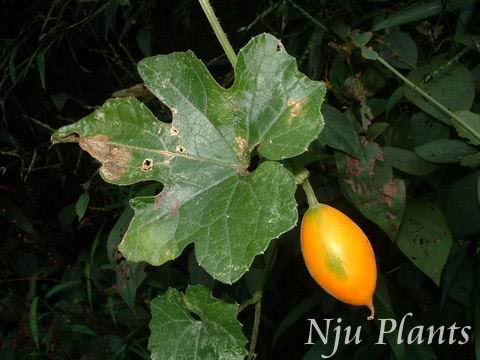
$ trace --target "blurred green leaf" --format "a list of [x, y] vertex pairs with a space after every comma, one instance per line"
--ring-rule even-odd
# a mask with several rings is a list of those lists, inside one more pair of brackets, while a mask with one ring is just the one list
[[355, 46], [359, 47], [360, 48], [364, 47], [370, 40], [372, 36], [372, 32], [368, 32], [360, 33], [359, 30], [355, 30], [351, 32], [350, 37]]
[[112, 265], [116, 265], [117, 261], [123, 256], [119, 253], [118, 246], [121, 240], [127, 229], [130, 222], [133, 217], [134, 213], [132, 209], [128, 206], [121, 214], [115, 224], [112, 228], [108, 236], [107, 241], [107, 253], [109, 260]]
[[405, 93], [405, 89], [404, 86], [399, 86], [391, 95], [388, 99], [386, 106], [386, 118], [389, 118], [390, 113], [395, 106], [396, 105], [400, 103], [400, 102], [403, 98]]
[[387, 145], [412, 150], [416, 147], [433, 141], [435, 140], [449, 137], [450, 129], [448, 126], [435, 120], [430, 116], [422, 112], [411, 115], [400, 116], [392, 127], [388, 130]]
[[401, 226], [395, 241], [402, 252], [421, 270], [438, 285], [440, 284], [440, 277], [448, 257], [452, 243], [452, 236], [443, 214], [436, 206], [425, 200], [410, 199], [406, 204], [404, 219]]
[[379, 58], [379, 54], [370, 47], [367, 47], [363, 46], [362, 48], [361, 46], [361, 53], [364, 59], [365, 58], [367, 60], [376, 60]]
[[459, 140], [439, 139], [432, 142], [419, 146], [414, 149], [416, 154], [425, 160], [434, 163], [453, 163], [460, 162], [464, 157], [475, 154], [477, 151], [472, 147]]
[[415, 2], [410, 6], [392, 14], [385, 19], [379, 22], [373, 26], [372, 31], [376, 31], [400, 25], [405, 24], [424, 19], [437, 15], [444, 11], [449, 11], [458, 9], [474, 2], [476, 0], [452, 0], [444, 3], [442, 0], [431, 0], [429, 1], [423, 1]]
[[42, 87], [46, 90], [45, 75], [45, 50], [41, 50], [37, 53], [36, 58], [36, 63]]
[[122, 298], [129, 307], [133, 310], [135, 309], [135, 301], [138, 288], [141, 286], [147, 275], [145, 271], [146, 263], [134, 263], [126, 261], [122, 261], [121, 263], [116, 266], [116, 285], [115, 290]]
[[476, 136], [470, 132], [465, 129], [462, 125], [455, 121], [452, 123], [456, 129], [459, 136], [467, 139], [470, 144], [476, 145], [480, 145], [480, 141], [478, 140], [480, 137], [480, 115], [467, 110], [455, 111], [455, 114], [461, 118], [466, 124], [472, 128], [476, 135]]
[[166, 293], [153, 300], [151, 305], [152, 313], [152, 319], [150, 323], [151, 334], [148, 347], [154, 359], [243, 359], [247, 354], [245, 347], [247, 341], [242, 331], [241, 323], [236, 319], [238, 308], [238, 304], [230, 304], [212, 297], [210, 290], [200, 285], [195, 286], [189, 286], [184, 294], [172, 288], [168, 289]]
[[376, 122], [369, 126], [369, 127], [366, 134], [366, 138], [370, 141], [373, 141], [383, 133], [390, 125], [389, 123], [383, 122]]
[[391, 29], [386, 36], [384, 40], [380, 44], [378, 51], [381, 57], [395, 67], [403, 69], [411, 69], [416, 67], [418, 55], [418, 50], [415, 42], [408, 33], [403, 32], [398, 29]]
[[76, 205], [74, 202], [73, 204], [69, 204], [62, 208], [58, 214], [57, 216], [61, 227], [65, 228], [73, 224], [77, 215], [76, 210]]
[[436, 170], [436, 166], [429, 162], [424, 160], [418, 156], [415, 152], [399, 148], [391, 147], [387, 146], [383, 148], [385, 156], [385, 160], [390, 162], [393, 167], [408, 174], [419, 176], [424, 176], [429, 174]]
[[78, 221], [82, 220], [83, 217], [88, 207], [90, 199], [90, 196], [88, 192], [84, 192], [79, 197], [75, 206], [76, 213], [78, 217]]
[[89, 327], [85, 325], [81, 324], [75, 324], [71, 326], [71, 331], [80, 334], [90, 336], [95, 336], [97, 335], [95, 331], [94, 331]]
[[325, 122], [324, 128], [317, 139], [321, 142], [337, 150], [343, 151], [356, 158], [360, 157], [362, 153], [362, 149], [357, 132], [355, 131], [354, 126], [350, 119], [344, 114], [327, 104], [322, 105], [322, 112]]
[[136, 38], [137, 45], [145, 56], [151, 56], [152, 54], [151, 49], [152, 39], [152, 35], [151, 31], [145, 28], [143, 28], [138, 31]]
[[[471, 73], [464, 65], [458, 63], [449, 65], [447, 60], [435, 59], [429, 64], [418, 68], [410, 72], [408, 79], [418, 86], [451, 111], [464, 110], [469, 110], [473, 103], [475, 92], [473, 80]], [[405, 92], [407, 99], [424, 111], [430, 114], [439, 120], [447, 124], [451, 123], [450, 119], [436, 107], [425, 99], [418, 92], [408, 87]]]
[[72, 288], [77, 286], [82, 282], [79, 280], [71, 280], [73, 281], [69, 281], [63, 282], [53, 287], [49, 290], [45, 296], [45, 300], [49, 298], [55, 294]]

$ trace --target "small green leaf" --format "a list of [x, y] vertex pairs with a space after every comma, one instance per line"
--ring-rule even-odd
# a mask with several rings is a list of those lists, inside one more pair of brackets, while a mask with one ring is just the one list
[[449, 11], [457, 9], [474, 2], [476, 0], [458, 0], [445, 2], [441, 0], [431, 0], [429, 1], [413, 2], [411, 6], [404, 8], [399, 11], [394, 13], [383, 20], [374, 25], [372, 31], [376, 31], [396, 26], [413, 22], [431, 17], [439, 14], [444, 11]]
[[440, 210], [428, 201], [412, 199], [407, 202], [404, 218], [397, 237], [396, 242], [401, 251], [421, 270], [428, 276], [439, 286], [442, 270], [446, 263], [452, 243], [452, 236], [447, 224], [444, 216]]
[[75, 206], [77, 216], [79, 221], [82, 219], [88, 207], [89, 203], [90, 197], [88, 192], [84, 192], [86, 193], [81, 194]]
[[399, 104], [402, 99], [403, 99], [405, 92], [405, 87], [403, 86], [399, 86], [391, 95], [388, 99], [385, 110], [386, 112], [386, 118], [389, 118], [389, 115], [392, 110], [395, 106], [395, 105]]
[[381, 57], [395, 67], [403, 69], [411, 69], [416, 67], [418, 54], [418, 50], [415, 41], [411, 38], [409, 34], [396, 29], [392, 29], [381, 44], [378, 50]]
[[150, 324], [151, 335], [149, 339], [148, 347], [151, 352], [152, 359], [158, 360], [167, 359], [226, 359], [237, 360], [243, 359], [247, 354], [245, 347], [247, 341], [242, 331], [242, 326], [236, 318], [239, 304], [230, 304], [212, 297], [209, 289], [198, 284], [197, 286], [189, 286], [184, 294], [172, 288], [168, 289], [166, 293], [153, 300], [151, 305], [152, 317]]
[[95, 336], [97, 335], [96, 332], [87, 326], [82, 324], [75, 324], [71, 326], [71, 331], [80, 334], [90, 336]]
[[107, 240], [107, 253], [110, 264], [115, 265], [117, 264], [117, 261], [121, 256], [118, 251], [118, 246], [121, 240], [123, 235], [126, 231], [131, 220], [134, 214], [131, 208], [127, 207], [122, 213], [119, 217], [115, 224], [110, 231]]
[[[418, 86], [451, 111], [464, 110], [469, 110], [473, 103], [475, 92], [473, 78], [470, 72], [464, 65], [460, 64], [449, 65], [447, 60], [435, 59], [428, 65], [415, 69], [408, 75], [408, 79]], [[424, 111], [430, 114], [439, 120], [447, 124], [451, 123], [450, 119], [436, 107], [425, 99], [419, 93], [412, 89], [407, 88], [405, 95], [407, 99]]]
[[46, 300], [52, 296], [57, 293], [71, 288], [79, 285], [82, 282], [79, 280], [71, 280], [73, 281], [69, 281], [63, 282], [55, 286], [49, 290], [45, 296]]
[[359, 30], [355, 30], [350, 34], [350, 38], [351, 38], [354, 45], [361, 48], [362, 47], [366, 46], [366, 45], [370, 40], [372, 36], [372, 32], [368, 32], [360, 33]]
[[[320, 110], [325, 92], [324, 83], [310, 80], [298, 71], [294, 59], [285, 52], [279, 40], [267, 33], [254, 38], [238, 53], [234, 85], [226, 90], [216, 83], [203, 64], [190, 52], [150, 57], [140, 62], [138, 68], [147, 88], [172, 110], [172, 124], [159, 122], [148, 108], [132, 97], [110, 100], [95, 112], [78, 122], [64, 127], [53, 134], [52, 142], [78, 142], [81, 147], [102, 163], [100, 174], [106, 181], [120, 185], [152, 180], [164, 183], [163, 192], [155, 197], [139, 197], [131, 201], [135, 215], [119, 247], [128, 260], [160, 265], [179, 256], [188, 244], [195, 243], [195, 254], [200, 265], [215, 278], [226, 283], [235, 282], [247, 271], [255, 256], [265, 251], [270, 241], [295, 226], [297, 219], [294, 178], [281, 164], [270, 160], [279, 160], [302, 154], [324, 127]], [[249, 170], [251, 155], [255, 149], [265, 160], [253, 171]]]
[[374, 143], [365, 143], [364, 148], [364, 154], [361, 159], [357, 160], [339, 152], [335, 152], [335, 157], [341, 190], [350, 202], [357, 207], [364, 216], [374, 222], [388, 234], [392, 240], [397, 233], [402, 220], [405, 202], [405, 185], [403, 180], [393, 178], [391, 165], [385, 161], [384, 156], [379, 146]]
[[453, 126], [455, 127], [459, 136], [467, 139], [471, 145], [480, 145], [480, 115], [472, 112], [468, 110], [455, 111], [455, 114], [459, 117], [472, 129], [473, 133], [467, 130], [464, 126], [460, 124], [456, 121], [452, 121]]
[[151, 31], [145, 28], [143, 28], [138, 31], [136, 38], [137, 45], [145, 56], [151, 56], [151, 50], [152, 36]]
[[325, 126], [318, 138], [320, 142], [329, 146], [337, 150], [343, 151], [356, 158], [361, 157], [362, 150], [357, 132], [355, 130], [352, 121], [344, 114], [327, 104], [324, 104], [322, 108], [322, 113], [325, 120]]
[[429, 174], [436, 170], [436, 166], [435, 165], [420, 158], [415, 152], [399, 148], [385, 146], [384, 148], [385, 160], [390, 162], [393, 167], [408, 174], [419, 176], [424, 176]]
[[375, 51], [370, 47], [361, 46], [361, 51], [363, 58], [364, 58], [368, 60], [378, 60], [379, 56], [377, 52]]
[[135, 303], [137, 291], [140, 286], [141, 286], [147, 275], [148, 274], [144, 271], [146, 264], [144, 263], [135, 263], [127, 261], [123, 261], [115, 267], [116, 275], [116, 285], [115, 290], [122, 298], [129, 307], [134, 311], [135, 307]]
[[46, 90], [45, 73], [45, 50], [41, 50], [36, 56], [36, 62], [37, 68], [41, 82], [42, 88]]
[[415, 148], [415, 152], [423, 159], [435, 163], [453, 163], [460, 162], [464, 157], [475, 154], [477, 151], [472, 147], [459, 140], [439, 139]]
[[366, 138], [370, 141], [374, 140], [384, 132], [390, 125], [389, 123], [383, 122], [376, 122], [369, 126], [369, 127], [366, 134]]

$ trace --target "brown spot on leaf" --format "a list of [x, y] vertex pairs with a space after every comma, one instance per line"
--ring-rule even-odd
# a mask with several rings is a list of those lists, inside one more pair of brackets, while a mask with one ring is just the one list
[[181, 204], [174, 195], [173, 197], [172, 195], [173, 191], [171, 190], [165, 190], [154, 198], [154, 209], [156, 210], [160, 209], [164, 205], [168, 207], [169, 211], [169, 213], [167, 216], [173, 215], [177, 213], [181, 205]]
[[172, 192], [170, 191], [165, 190], [162, 192], [154, 198], [154, 209], [157, 210], [159, 209], [165, 200], [165, 198]]
[[396, 219], [396, 216], [393, 214], [389, 212], [386, 212], [384, 216], [385, 216], [386, 219], [391, 221], [392, 220]]
[[356, 159], [349, 156], [346, 156], [346, 174], [347, 178], [351, 178], [350, 179], [354, 177], [359, 176], [363, 173], [364, 169], [360, 161]]
[[185, 147], [184, 147], [180, 145], [179, 144], [176, 148], [176, 152], [180, 153], [184, 153], [185, 151]]
[[301, 111], [306, 102], [308, 101], [307, 98], [303, 98], [305, 99], [289, 99], [287, 103], [290, 108], [290, 115], [288, 120], [290, 122], [301, 113]]
[[127, 165], [131, 158], [131, 152], [127, 148], [120, 145], [114, 145], [109, 142], [108, 136], [99, 134], [91, 137], [86, 137], [78, 136], [78, 142], [81, 148], [89, 153], [93, 157], [102, 163], [102, 166], [100, 172], [105, 179], [113, 181], [118, 180], [127, 170]]
[[390, 207], [392, 206], [392, 202], [395, 198], [395, 197], [399, 196], [399, 190], [397, 185], [394, 181], [390, 181], [390, 182], [384, 185], [380, 191], [380, 197], [381, 201], [385, 203]]
[[246, 140], [243, 138], [239, 136], [240, 137], [236, 137], [235, 140], [241, 152], [243, 152], [246, 146]]

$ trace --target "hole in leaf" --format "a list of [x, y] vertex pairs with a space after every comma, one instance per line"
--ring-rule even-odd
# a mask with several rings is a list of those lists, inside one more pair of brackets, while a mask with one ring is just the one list
[[195, 320], [197, 321], [201, 321], [200, 317], [196, 314], [192, 312], [190, 312], [191, 317]]
[[179, 132], [179, 131], [173, 124], [170, 129], [170, 134], [173, 136], [177, 136]]
[[253, 153], [255, 154], [252, 154], [249, 165], [247, 171], [250, 173], [254, 172], [260, 163], [260, 157], [257, 153]]
[[148, 172], [152, 170], [153, 166], [153, 160], [151, 159], [145, 159], [142, 164], [142, 166], [141, 168], [143, 172]]

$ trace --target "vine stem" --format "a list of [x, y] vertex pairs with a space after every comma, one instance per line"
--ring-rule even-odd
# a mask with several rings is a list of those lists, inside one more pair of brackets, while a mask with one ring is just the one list
[[385, 67], [389, 70], [400, 79], [408, 86], [421, 95], [428, 101], [438, 108], [441, 111], [459, 124], [463, 127], [472, 135], [480, 141], [479, 137], [471, 126], [450, 110], [431, 96], [417, 85], [405, 77], [385, 60], [381, 56], [377, 56], [376, 59]]
[[313, 189], [308, 179], [305, 179], [302, 183], [302, 187], [306, 195], [308, 203], [310, 208], [316, 207], [320, 205], [317, 198], [316, 197]]
[[308, 179], [309, 175], [310, 175], [308, 170], [302, 166], [300, 166], [294, 162], [290, 160], [289, 164], [292, 171], [294, 173], [295, 179], [298, 185], [301, 185], [306, 195], [308, 204], [310, 208], [318, 206], [319, 202], [310, 183]]
[[253, 359], [255, 355], [255, 351], [258, 335], [261, 316], [261, 300], [255, 304], [255, 314], [253, 327], [251, 340], [250, 344], [249, 353], [247, 359], [249, 360]]
[[215, 14], [212, 7], [209, 2], [209, 0], [198, 0], [212, 28], [224, 51], [226, 55], [232, 66], [235, 68], [237, 60], [236, 54], [232, 47]]

